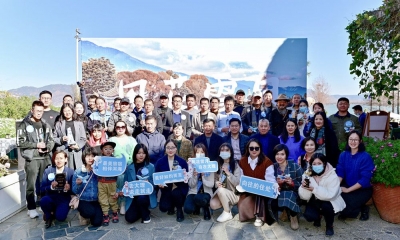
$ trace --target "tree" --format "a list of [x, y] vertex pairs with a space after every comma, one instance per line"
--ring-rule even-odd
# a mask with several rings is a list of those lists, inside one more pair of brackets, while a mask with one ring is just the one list
[[27, 114], [30, 111], [32, 103], [36, 98], [32, 96], [31, 97], [25, 96], [17, 97], [6, 91], [2, 91], [1, 93], [0, 91], [0, 118], [2, 118], [23, 119]]
[[82, 62], [82, 80], [85, 81], [86, 91], [87, 94], [96, 93], [99, 91], [101, 92], [105, 92], [115, 87], [116, 81], [116, 72], [115, 67], [110, 61], [110, 60], [103, 57], [95, 59], [91, 58], [86, 62]]
[[324, 78], [320, 76], [314, 80], [312, 84], [312, 88], [309, 94], [310, 97], [314, 98], [316, 102], [327, 103], [330, 101], [330, 88], [329, 84]]

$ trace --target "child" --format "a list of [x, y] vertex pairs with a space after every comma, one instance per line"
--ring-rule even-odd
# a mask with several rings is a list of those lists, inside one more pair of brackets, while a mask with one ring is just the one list
[[[108, 226], [110, 220], [109, 215], [109, 211], [110, 207], [113, 212], [112, 223], [119, 223], [118, 212], [118, 205], [117, 198], [118, 200], [117, 185], [117, 177], [102, 177], [98, 176], [98, 197], [100, 205], [102, 209], [103, 215], [103, 226]], [[112, 157], [113, 155], [114, 149], [116, 145], [114, 142], [106, 142], [101, 145], [101, 150], [102, 156], [107, 156]]]

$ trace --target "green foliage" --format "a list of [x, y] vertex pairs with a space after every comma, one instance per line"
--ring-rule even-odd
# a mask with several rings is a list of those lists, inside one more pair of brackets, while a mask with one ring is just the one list
[[9, 137], [16, 137], [16, 132], [15, 119], [9, 119], [1, 118], [0, 121], [0, 138], [6, 138], [8, 134]]
[[377, 11], [365, 12], [357, 15], [355, 20], [350, 23], [346, 28], [349, 35], [349, 42], [347, 51], [352, 57], [352, 61], [349, 69], [351, 74], [356, 75], [359, 80], [360, 90], [359, 94], [364, 94], [365, 98], [369, 96], [374, 99], [378, 98], [382, 96], [388, 97], [388, 103], [391, 104], [392, 95], [391, 91], [396, 90], [400, 82], [400, 76], [398, 72], [398, 65], [400, 61], [400, 25], [399, 0], [385, 0], [383, 5]]
[[14, 96], [7, 92], [0, 92], [0, 118], [6, 118], [21, 119], [25, 117], [30, 110], [31, 108], [32, 102], [36, 99], [33, 97], [24, 96], [20, 97]]
[[1, 177], [5, 176], [9, 174], [9, 171], [10, 165], [8, 156], [3, 156], [1, 157], [0, 158], [0, 177]]
[[381, 183], [387, 186], [400, 186], [400, 140], [377, 140], [366, 136], [363, 140], [366, 148], [366, 151], [370, 154], [374, 161], [375, 167], [375, 171], [372, 180], [375, 183]]

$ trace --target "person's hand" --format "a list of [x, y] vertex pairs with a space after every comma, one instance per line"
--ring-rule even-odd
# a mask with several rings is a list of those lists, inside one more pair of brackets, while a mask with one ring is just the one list
[[64, 187], [64, 192], [66, 192], [70, 190], [70, 184], [66, 183]]
[[221, 132], [228, 133], [229, 131], [229, 127], [225, 127], [221, 129]]
[[58, 183], [59, 182], [54, 181], [52, 182], [51, 183], [51, 188], [54, 189], [57, 187]]
[[68, 147], [74, 150], [78, 150], [79, 148], [80, 147], [76, 144], [73, 144]]
[[141, 126], [145, 126], [145, 120], [140, 120], [140, 124]]
[[158, 184], [159, 188], [163, 188], [167, 186], [165, 186], [160, 184], [159, 185]]
[[46, 144], [44, 142], [40, 142], [38, 143], [37, 144], [37, 148], [39, 149], [46, 148]]
[[350, 192], [349, 189], [350, 188], [342, 187], [341, 186], [341, 191], [344, 193], [349, 193]]
[[196, 176], [197, 178], [198, 173], [194, 167], [193, 169], [193, 176]]
[[40, 148], [38, 150], [39, 153], [47, 153], [48, 152], [47, 148], [46, 150], [44, 150]]
[[76, 180], [76, 184], [80, 185], [81, 183], [82, 185], [82, 179], [81, 178], [77, 178]]
[[285, 178], [284, 182], [285, 182], [290, 185], [294, 184], [293, 183], [293, 180], [289, 177], [287, 178]]
[[118, 196], [122, 196], [120, 197], [124, 196], [122, 191], [118, 193], [117, 192]]
[[248, 130], [248, 134], [249, 132], [250, 134], [254, 132], [253, 131], [250, 127]]
[[68, 136], [63, 136], [62, 139], [63, 142], [67, 142], [68, 140]]
[[220, 181], [216, 181], [217, 187], [220, 188], [218, 187], [223, 187], [222, 183]]
[[307, 182], [304, 180], [303, 180], [301, 185], [302, 187], [303, 188], [312, 192], [314, 188], [309, 186], [307, 188]]
[[119, 193], [115, 193], [112, 197], [114, 199], [118, 199], [119, 195]]
[[230, 175], [230, 173], [228, 167], [225, 165], [222, 166], [222, 171], [224, 171], [228, 178]]
[[277, 177], [277, 183], [280, 185], [284, 183], [284, 180], [279, 177]]

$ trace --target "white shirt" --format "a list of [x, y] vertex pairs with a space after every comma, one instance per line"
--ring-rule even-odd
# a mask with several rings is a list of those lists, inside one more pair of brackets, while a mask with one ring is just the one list
[[[276, 179], [274, 175], [274, 169], [273, 165], [270, 165], [266, 170], [265, 175], [264, 177], [266, 181], [272, 182], [276, 183]], [[253, 171], [255, 169], [258, 162], [258, 157], [253, 160], [249, 155], [248, 159], [248, 163], [250, 166]], [[240, 169], [241, 173], [241, 175], [244, 175], [242, 169]]]
[[236, 160], [240, 160], [242, 156], [241, 154], [239, 141], [239, 137], [236, 139], [235, 139], [231, 137], [232, 149], [233, 147], [234, 155], [234, 159]]

